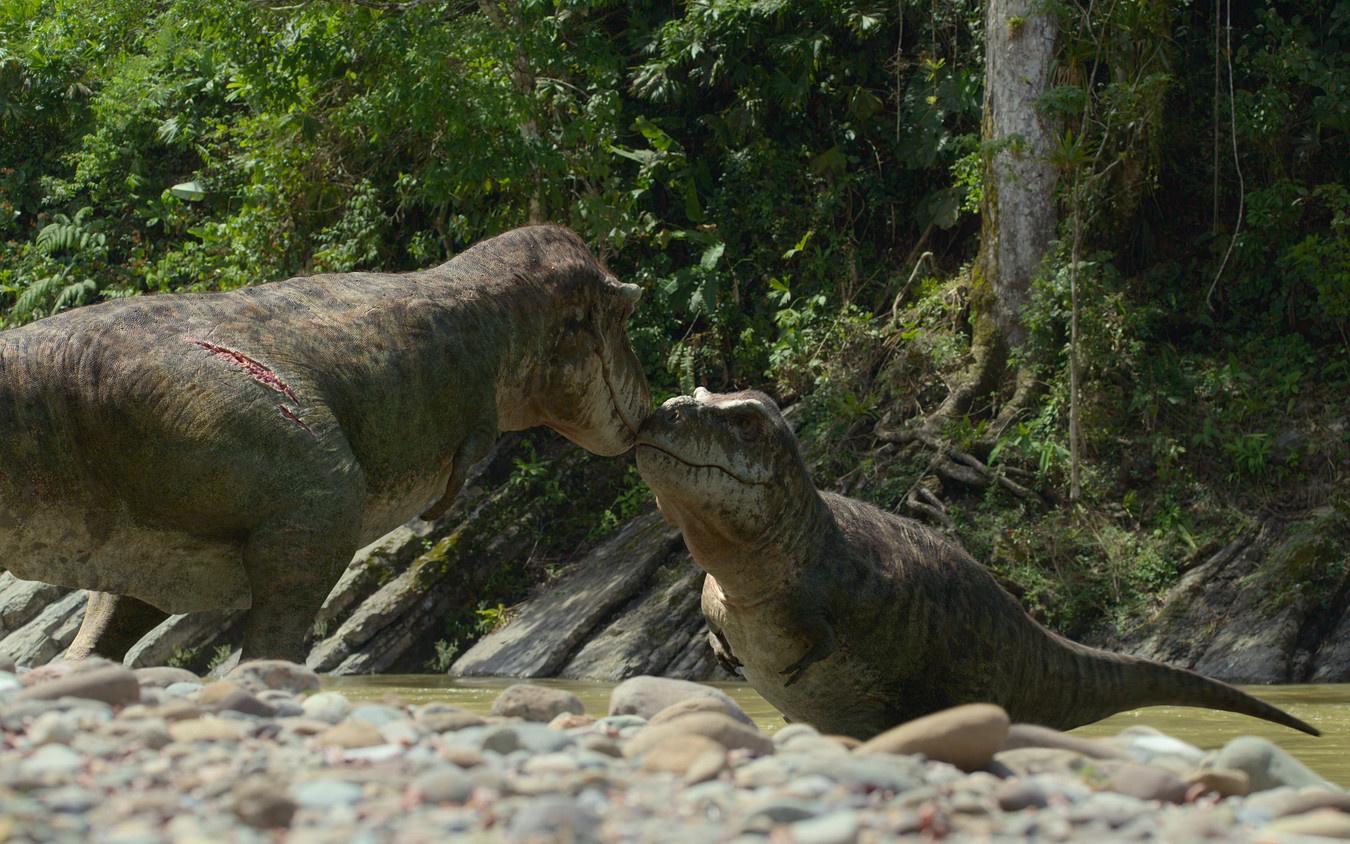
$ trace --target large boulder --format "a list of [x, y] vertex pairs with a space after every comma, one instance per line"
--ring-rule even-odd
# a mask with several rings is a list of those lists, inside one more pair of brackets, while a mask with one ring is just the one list
[[449, 673], [460, 676], [548, 677], [556, 674], [599, 625], [626, 604], [646, 586], [653, 573], [677, 551], [680, 543], [678, 532], [665, 525], [654, 510], [631, 521], [624, 529], [590, 553], [567, 575], [538, 589], [536, 596], [513, 608], [509, 622], [480, 640], [453, 664]]

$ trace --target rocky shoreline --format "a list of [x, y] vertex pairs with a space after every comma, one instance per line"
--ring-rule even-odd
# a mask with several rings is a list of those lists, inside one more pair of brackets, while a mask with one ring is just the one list
[[354, 703], [340, 693], [319, 691], [319, 676], [303, 666], [273, 661], [245, 663], [214, 683], [173, 667], [132, 670], [102, 660], [0, 671], [0, 722], [5, 742], [0, 770], [0, 841], [94, 841], [126, 844], [166, 842], [717, 841], [841, 844], [906, 838], [1013, 841], [1035, 839], [1286, 841], [1350, 838], [1350, 796], [1262, 738], [1243, 737], [1210, 754], [1155, 731], [1134, 727], [1112, 738], [1090, 739], [1008, 721], [1002, 710], [988, 704], [962, 707], [910, 722], [864, 743], [794, 724], [767, 736], [719, 689], [682, 681], [639, 676], [615, 687], [607, 713], [585, 713], [579, 699], [564, 690], [520, 684], [504, 691], [486, 717], [446, 704]]

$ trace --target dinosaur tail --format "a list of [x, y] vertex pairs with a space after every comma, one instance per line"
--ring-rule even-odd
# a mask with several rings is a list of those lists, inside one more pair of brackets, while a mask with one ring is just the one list
[[1098, 720], [1116, 712], [1138, 707], [1156, 705], [1198, 706], [1240, 713], [1283, 725], [1314, 736], [1320, 735], [1320, 731], [1307, 723], [1226, 683], [1211, 679], [1192, 671], [1141, 658], [1106, 652], [1075, 643], [1047, 631], [1047, 653], [1042, 655], [1042, 666], [1056, 676], [1054, 685], [1065, 692], [1052, 701], [1040, 700], [1025, 713], [1027, 720], [1065, 729]]

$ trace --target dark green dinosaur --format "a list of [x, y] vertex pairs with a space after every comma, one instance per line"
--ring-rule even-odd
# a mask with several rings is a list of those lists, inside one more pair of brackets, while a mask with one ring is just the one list
[[715, 395], [702, 390], [670, 400], [648, 417], [637, 438], [637, 465], [668, 520], [678, 526], [695, 561], [707, 572], [701, 604], [720, 657], [740, 666], [751, 685], [791, 720], [811, 723], [823, 731], [865, 738], [920, 715], [964, 703], [991, 702], [1002, 706], [1014, 720], [1067, 729], [1130, 708], [1158, 704], [1204, 706], [1248, 714], [1317, 735], [1315, 728], [1228, 685], [1180, 668], [1085, 647], [1052, 633], [1033, 621], [988, 572], [954, 543], [924, 525], [849, 498], [817, 491], [802, 459], [797, 440], [770, 398], [755, 392]]

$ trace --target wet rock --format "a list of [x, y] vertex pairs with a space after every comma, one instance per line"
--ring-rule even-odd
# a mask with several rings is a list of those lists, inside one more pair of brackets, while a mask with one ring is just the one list
[[919, 753], [933, 760], [947, 762], [968, 771], [983, 768], [1006, 741], [1010, 727], [1007, 714], [999, 707], [989, 704], [969, 704], [924, 716], [893, 728], [867, 741], [854, 752], [862, 754], [873, 753], [910, 754]]
[[232, 789], [232, 808], [236, 817], [249, 826], [257, 829], [268, 830], [289, 827], [297, 808], [296, 802], [289, 797], [283, 784], [264, 776], [253, 776], [242, 781]]
[[1179, 803], [1184, 802], [1188, 788], [1187, 783], [1179, 777], [1166, 770], [1150, 766], [1128, 763], [1124, 763], [1112, 773], [1107, 787], [1112, 791], [1142, 800], [1154, 800], [1170, 803]]
[[411, 789], [416, 798], [425, 803], [445, 803], [462, 804], [468, 801], [474, 790], [473, 781], [458, 766], [446, 765], [423, 773], [412, 782]]
[[185, 669], [166, 666], [136, 668], [133, 673], [142, 687], [164, 688], [178, 682], [201, 683], [201, 679], [194, 673]]
[[652, 747], [670, 737], [704, 736], [717, 742], [728, 750], [745, 749], [757, 755], [771, 754], [774, 748], [771, 740], [728, 716], [717, 713], [702, 712], [691, 714], [659, 724], [646, 726], [634, 736], [624, 748], [625, 756], [632, 757], [640, 756]]
[[223, 678], [235, 683], [244, 690], [255, 693], [267, 689], [282, 689], [296, 694], [319, 689], [320, 682], [316, 673], [305, 666], [283, 660], [252, 660], [238, 665], [229, 671]]
[[562, 713], [582, 714], [584, 707], [577, 695], [562, 689], [526, 684], [517, 684], [509, 687], [500, 694], [492, 704], [491, 714], [504, 717], [519, 717], [528, 721], [547, 722]]
[[320, 692], [303, 699], [301, 707], [305, 717], [333, 724], [340, 722], [350, 713], [352, 708], [351, 704], [344, 695], [334, 692]]
[[62, 697], [74, 697], [101, 701], [115, 706], [136, 703], [140, 698], [140, 686], [133, 672], [121, 666], [105, 665], [86, 671], [79, 671], [28, 687], [17, 696], [20, 700], [51, 700]]
[[379, 729], [373, 725], [363, 721], [348, 719], [328, 729], [315, 738], [315, 743], [319, 746], [349, 749], [377, 746], [386, 743]]
[[[658, 714], [677, 706], [686, 707], [668, 712], [665, 719], [692, 711], [719, 711], [747, 725], [753, 725], [753, 720], [725, 693], [713, 687], [685, 680], [648, 676], [629, 677], [610, 692], [609, 715], [632, 714], [652, 721]], [[706, 700], [716, 701], [720, 709], [712, 710]]]
[[1261, 791], [1287, 785], [1295, 787], [1314, 786], [1332, 788], [1331, 784], [1313, 772], [1291, 755], [1266, 739], [1253, 736], [1244, 736], [1231, 740], [1208, 762], [1207, 767], [1242, 771], [1248, 775], [1251, 791]]

